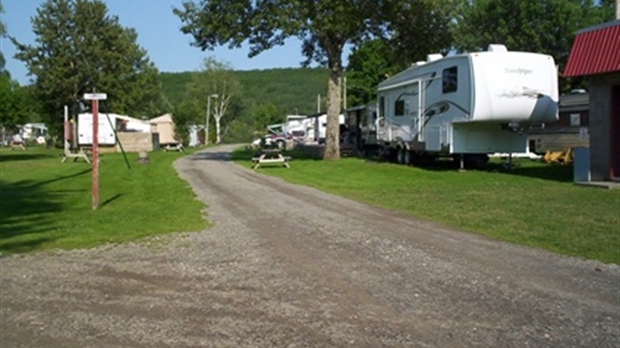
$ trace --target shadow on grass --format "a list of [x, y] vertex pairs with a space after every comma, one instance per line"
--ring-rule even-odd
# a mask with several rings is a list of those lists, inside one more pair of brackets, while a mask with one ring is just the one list
[[20, 153], [14, 152], [5, 152], [0, 153], [0, 162], [18, 161], [33, 160], [39, 159], [54, 158], [58, 157], [56, 153], [36, 153], [18, 152]]
[[573, 167], [569, 165], [559, 165], [547, 164], [539, 162], [526, 162], [514, 168], [507, 168], [503, 165], [499, 163], [490, 163], [482, 170], [490, 172], [501, 172], [506, 174], [529, 177], [546, 180], [562, 182], [573, 182]]
[[44, 181], [37, 181], [27, 180], [14, 183], [0, 182], [0, 251], [9, 253], [24, 252], [36, 249], [38, 245], [51, 240], [48, 236], [31, 239], [25, 235], [32, 234], [43, 234], [54, 229], [55, 223], [55, 214], [63, 209], [61, 196], [67, 194], [61, 191], [54, 191], [46, 190], [44, 186], [50, 183], [68, 179], [88, 173], [91, 170], [86, 170], [77, 173]]
[[[513, 162], [512, 168], [505, 163], [496, 161], [492, 161], [481, 167], [475, 168], [466, 168], [466, 171], [472, 171], [494, 173], [503, 173], [503, 174], [520, 176], [560, 182], [571, 182], [573, 179], [573, 170], [572, 166], [562, 165], [556, 165], [548, 164], [531, 160], [518, 160]], [[458, 171], [458, 162], [450, 160], [440, 160], [427, 165], [421, 165], [418, 167], [433, 171]]]
[[101, 203], [100, 206], [105, 206], [114, 201], [124, 195], [122, 194], [117, 194], [113, 196]]
[[39, 239], [19, 241], [5, 243], [4, 242], [0, 248], [0, 252], [5, 253], [5, 252], [13, 254], [18, 253], [23, 253], [38, 249], [39, 245], [51, 241], [51, 238], [37, 238]]

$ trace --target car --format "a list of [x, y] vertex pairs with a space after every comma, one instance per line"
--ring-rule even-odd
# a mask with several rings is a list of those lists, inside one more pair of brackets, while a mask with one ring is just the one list
[[264, 139], [264, 143], [266, 147], [276, 147], [281, 149], [286, 147], [286, 142], [292, 138], [292, 137], [282, 133], [277, 133], [279, 134], [270, 134], [265, 136]]

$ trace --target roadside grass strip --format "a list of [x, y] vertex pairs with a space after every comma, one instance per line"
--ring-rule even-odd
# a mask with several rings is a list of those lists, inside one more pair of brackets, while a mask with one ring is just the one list
[[149, 152], [150, 163], [146, 165], [137, 164], [138, 153], [127, 153], [131, 169], [127, 168], [122, 153], [105, 153], [100, 157], [99, 176], [99, 208], [92, 211], [91, 180], [91, 165], [82, 161], [60, 163], [62, 150], [31, 147], [23, 153], [0, 147], [0, 252], [4, 255], [40, 250], [86, 248], [109, 243], [121, 243], [174, 232], [200, 231], [209, 225], [204, 218], [204, 204], [197, 199], [188, 184], [179, 178], [172, 165], [173, 160], [190, 153], [166, 152]]

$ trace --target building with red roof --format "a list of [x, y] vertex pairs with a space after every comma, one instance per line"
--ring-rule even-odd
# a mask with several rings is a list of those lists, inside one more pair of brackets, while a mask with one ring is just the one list
[[564, 77], [584, 76], [588, 78], [590, 86], [589, 130], [590, 134], [590, 173], [592, 181], [620, 181], [620, 19], [612, 21], [578, 31], [570, 53], [566, 67], [563, 73]]

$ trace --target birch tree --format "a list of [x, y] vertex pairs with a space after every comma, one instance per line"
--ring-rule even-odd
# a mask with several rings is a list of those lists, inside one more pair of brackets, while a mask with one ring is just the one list
[[[216, 145], [220, 143], [222, 139], [222, 120], [227, 114], [231, 101], [241, 94], [241, 85], [234, 75], [231, 67], [229, 63], [217, 60], [215, 57], [208, 57], [203, 62], [202, 69], [194, 78], [190, 85], [190, 92], [193, 97], [201, 102], [206, 108], [210, 104], [211, 110], [206, 111], [210, 114], [212, 120], [215, 124]], [[208, 99], [211, 95], [211, 102]]]

